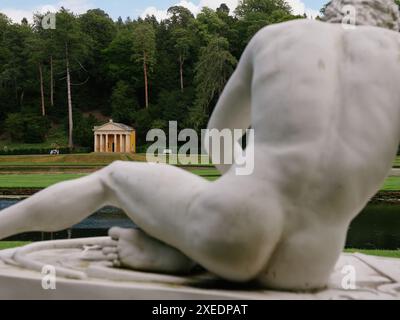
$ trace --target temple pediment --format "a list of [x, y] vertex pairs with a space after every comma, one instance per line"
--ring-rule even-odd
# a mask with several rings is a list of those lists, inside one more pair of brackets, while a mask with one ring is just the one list
[[134, 128], [131, 127], [127, 125], [120, 123], [113, 122], [111, 119], [110, 122], [107, 123], [100, 126], [94, 127], [93, 131], [97, 132], [102, 131], [135, 131]]

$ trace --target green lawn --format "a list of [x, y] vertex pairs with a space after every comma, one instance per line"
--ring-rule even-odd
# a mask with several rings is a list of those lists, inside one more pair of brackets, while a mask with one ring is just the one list
[[[127, 161], [146, 162], [146, 154], [141, 154], [97, 153], [91, 153], [87, 154], [65, 154], [52, 156], [50, 155], [31, 155], [9, 156], [0, 156], [0, 166], [9, 167], [26, 167], [67, 166], [69, 167], [74, 166], [85, 166], [89, 167], [106, 166], [117, 160]], [[199, 168], [214, 168], [214, 166], [205, 161], [198, 160], [198, 164], [197, 165], [194, 159], [192, 164], [187, 165], [178, 163], [178, 166], [190, 167], [191, 166]], [[169, 159], [165, 158], [165, 163], [170, 163]], [[175, 166], [176, 162], [171, 163]]]
[[382, 190], [387, 191], [399, 191], [400, 189], [400, 177], [388, 177], [385, 182]]
[[[66, 173], [64, 174], [10, 174], [0, 175], [0, 188], [45, 188], [56, 183], [63, 181], [74, 179], [85, 176], [85, 174], [74, 174]], [[210, 169], [202, 169], [188, 170], [195, 174], [201, 176], [210, 181], [218, 180], [219, 174], [216, 169]], [[382, 190], [387, 191], [393, 191], [400, 190], [400, 177], [389, 177], [385, 182]]]
[[[0, 156], [0, 166], [14, 166], [18, 167], [47, 166], [104, 166], [109, 164], [116, 160], [135, 161], [146, 162], [146, 154], [119, 154], [111, 153], [107, 154], [97, 153], [89, 153], [87, 154], [65, 154], [56, 156], [44, 155], [32, 155], [10, 156]], [[203, 167], [211, 170], [211, 175], [214, 176], [213, 166], [209, 164], [193, 164], [194, 167]], [[400, 168], [400, 156], [398, 156], [393, 165]], [[1, 142], [0, 147], [1, 149]]]
[[[23, 168], [25, 166], [29, 167], [36, 166], [40, 167], [53, 166], [104, 166], [116, 160], [146, 161], [146, 154], [105, 154], [91, 153], [89, 154], [75, 154], [54, 156], [46, 155], [39, 155], [35, 156], [30, 155], [22, 156], [0, 156], [0, 166], [12, 166], [21, 167], [21, 170], [17, 169], [19, 174], [12, 174], [0, 175], [0, 188], [44, 188], [56, 183], [77, 178], [84, 176], [84, 174], [73, 173], [57, 174], [46, 173], [38, 174], [25, 174]], [[209, 166], [203, 166], [199, 165], [192, 168], [188, 167], [185, 169], [210, 181], [216, 180], [220, 175], [218, 171], [214, 168]], [[389, 177], [382, 188], [385, 191], [395, 191], [400, 190], [400, 177]], [[396, 158], [395, 165], [400, 165], [400, 156]]]
[[31, 243], [29, 242], [13, 241], [9, 242], [5, 241], [0, 241], [0, 250], [6, 249], [13, 248], [25, 245]]
[[0, 175], [0, 188], [45, 188], [56, 183], [63, 181], [75, 179], [86, 175], [84, 174], [23, 174], [19, 175]]
[[396, 258], [400, 258], [400, 250], [381, 250], [377, 249], [375, 250], [355, 249], [346, 249], [345, 252], [352, 253], [358, 252], [363, 254], [376, 256], [389, 257]]
[[[385, 182], [381, 190], [384, 191], [400, 191], [400, 177], [388, 177]], [[195, 174], [202, 176], [211, 181], [215, 180], [216, 179], [220, 176], [219, 172], [215, 169], [206, 169], [202, 170], [189, 170]]]
[[[61, 174], [6, 174], [4, 175], [0, 174], [0, 188], [45, 188], [59, 182], [70, 180], [82, 177], [87, 174], [77, 174], [63, 173]], [[192, 172], [209, 180], [213, 180], [217, 179], [219, 175], [217, 170], [212, 170], [206, 169], [204, 170], [193, 170]]]
[[395, 161], [394, 163], [394, 167], [399, 167], [400, 169], [400, 156], [398, 156]]
[[10, 156], [0, 156], [0, 166], [71, 166], [75, 165], [80, 166], [96, 166], [100, 165], [105, 166], [117, 160], [123, 160], [127, 161], [131, 160], [138, 161], [145, 161], [146, 159], [145, 155], [141, 154], [121, 154], [111, 153], [107, 154], [97, 153], [91, 153], [87, 154], [77, 154], [47, 155], [32, 155]]
[[208, 169], [210, 168], [202, 169], [190, 169], [190, 168], [187, 170], [194, 174], [201, 176], [212, 176], [219, 177], [220, 175], [219, 171], [216, 169]]

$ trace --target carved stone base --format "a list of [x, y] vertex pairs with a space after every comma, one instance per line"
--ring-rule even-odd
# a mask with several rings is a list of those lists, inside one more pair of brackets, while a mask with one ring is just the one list
[[[343, 254], [340, 258], [331, 277], [330, 285], [326, 290], [310, 293], [297, 293], [266, 290], [253, 285], [232, 284], [220, 280], [209, 274], [204, 274], [188, 277], [182, 277], [147, 273], [113, 268], [102, 260], [99, 245], [105, 238], [91, 238], [85, 239], [41, 242], [19, 248], [0, 251], [0, 299], [180, 299], [338, 299], [400, 299], [400, 259], [374, 257], [357, 254]], [[54, 266], [56, 273], [56, 289], [43, 289], [42, 284], [43, 276], [42, 271], [44, 266]], [[351, 285], [351, 276], [355, 276], [355, 288], [346, 289], [342, 287]]]

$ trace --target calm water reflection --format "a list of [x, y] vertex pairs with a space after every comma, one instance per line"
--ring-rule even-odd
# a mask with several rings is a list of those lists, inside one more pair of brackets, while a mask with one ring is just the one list
[[[365, 209], [352, 223], [348, 235], [346, 247], [372, 249], [376, 248], [383, 249], [400, 249], [400, 205], [392, 205], [394, 204], [382, 205], [369, 204]], [[130, 227], [134, 227], [133, 223], [121, 210], [111, 207], [107, 207], [100, 210], [87, 219], [76, 225], [68, 231], [57, 232], [53, 234], [41, 233], [29, 233], [10, 238], [9, 240], [41, 240], [67, 238], [71, 237], [73, 238], [97, 236], [103, 236], [107, 234], [107, 230], [113, 226]], [[18, 200], [0, 200], [0, 210], [5, 208], [18, 202]]]
[[352, 223], [349, 230], [346, 245], [347, 247], [369, 249], [400, 249], [400, 205], [396, 205], [390, 204], [386, 205], [378, 204], [380, 205], [370, 204], [363, 211]]

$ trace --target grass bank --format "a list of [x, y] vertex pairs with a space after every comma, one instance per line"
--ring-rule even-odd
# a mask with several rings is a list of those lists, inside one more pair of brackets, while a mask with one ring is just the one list
[[22, 246], [31, 243], [29, 242], [14, 241], [10, 242], [4, 241], [0, 241], [0, 250], [13, 248]]
[[[45, 188], [56, 183], [74, 179], [84, 176], [86, 174], [65, 173], [57, 174], [44, 174], [6, 174], [0, 175], [0, 188]], [[216, 169], [204, 168], [206, 169], [192, 169], [188, 168], [187, 170], [197, 175], [201, 176], [210, 181], [216, 180], [220, 175]], [[400, 191], [400, 177], [389, 177], [385, 182], [381, 190], [384, 191]]]
[[400, 156], [398, 156], [395, 161], [394, 163], [394, 167], [400, 168]]
[[[118, 160], [129, 161], [146, 162], [146, 154], [137, 154], [127, 153], [123, 154], [117, 153], [88, 153], [84, 154], [73, 154], [49, 155], [20, 155], [16, 156], [12, 155], [6, 156], [0, 156], [0, 166], [48, 166], [77, 165], [81, 166], [92, 165], [97, 166], [102, 165], [104, 166]], [[213, 166], [210, 165], [208, 157], [204, 155], [196, 155], [191, 158], [192, 160], [193, 166], [202, 167]], [[167, 163], [182, 165], [177, 159], [171, 158], [168, 156], [162, 156], [161, 160]]]
[[13, 174], [11, 175], [0, 175], [0, 188], [45, 188], [50, 186], [59, 182], [75, 179], [84, 176], [84, 174]]
[[35, 155], [13, 156], [0, 156], [0, 166], [68, 166], [76, 165], [81, 166], [90, 165], [97, 166], [101, 165], [104, 166], [118, 160], [129, 161], [145, 161], [146, 159], [145, 155], [141, 154], [119, 154], [113, 153], [109, 154], [93, 153], [88, 154], [73, 154], [57, 155], [53, 156], [49, 155]]
[[400, 177], [388, 177], [386, 180], [382, 189], [384, 191], [396, 191], [400, 190]]

